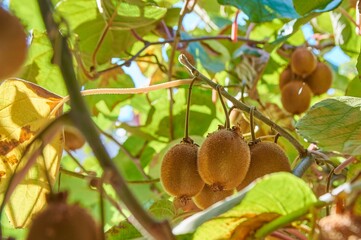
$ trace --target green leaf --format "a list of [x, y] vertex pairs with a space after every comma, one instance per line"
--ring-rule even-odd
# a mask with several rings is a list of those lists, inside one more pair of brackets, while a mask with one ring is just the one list
[[116, 226], [114, 226], [105, 233], [105, 236], [107, 240], [124, 240], [137, 239], [142, 237], [142, 236], [139, 232], [132, 224], [127, 221], [122, 221]]
[[26, 79], [26, 80], [37, 84], [47, 89], [48, 90], [63, 96], [67, 95], [66, 88], [62, 76], [60, 72], [59, 67], [51, 63], [53, 55], [53, 50], [50, 42], [47, 36], [47, 34], [36, 30], [34, 30], [28, 54], [27, 61], [24, 66], [22, 71], [21, 78]]
[[350, 96], [357, 97], [361, 97], [361, 79], [357, 76], [348, 84], [347, 89], [345, 95]]
[[248, 16], [250, 21], [258, 23], [270, 21], [276, 18], [293, 19], [299, 17], [292, 4], [290, 1], [276, 0], [259, 0], [255, 1], [239, 0], [218, 0], [219, 3], [225, 5], [231, 5], [241, 10]]
[[296, 126], [297, 131], [310, 142], [314, 142], [318, 144], [318, 146], [327, 151], [337, 151], [345, 154], [356, 155], [361, 155], [361, 98], [353, 97], [348, 97], [337, 97], [324, 100], [314, 105], [307, 113], [304, 117], [300, 119]]
[[286, 215], [315, 203], [317, 199], [307, 184], [302, 180], [289, 173], [279, 172], [261, 178], [242, 191], [236, 194], [200, 213], [194, 215], [185, 220], [173, 229], [174, 234], [185, 234], [195, 231], [194, 239], [229, 239], [236, 227], [243, 222], [253, 217], [266, 213], [270, 213], [282, 215]]
[[9, 3], [9, 7], [12, 12], [13, 13], [21, 20], [25, 27], [28, 31], [33, 30], [44, 31], [45, 27], [41, 16], [40, 11], [37, 0], [27, 0], [26, 2], [26, 6], [24, 5], [24, 1], [22, 0], [10, 0]]
[[305, 15], [311, 12], [322, 12], [329, 11], [337, 7], [342, 1], [343, 0], [336, 0], [338, 1], [330, 0], [293, 0], [293, 4], [297, 12], [301, 15]]
[[161, 220], [168, 219], [172, 219], [176, 214], [176, 210], [173, 204], [173, 202], [166, 199], [162, 200], [159, 200], [154, 203], [150, 206], [149, 211], [156, 219]]
[[127, 30], [139, 28], [148, 26], [153, 24], [160, 19], [166, 14], [167, 10], [166, 8], [163, 8], [149, 2], [145, 3], [146, 2], [140, 0], [136, 0], [125, 2], [113, 1], [108, 0], [101, 1], [101, 5], [102, 9], [99, 10], [104, 14], [106, 19], [111, 19], [115, 10], [117, 13], [112, 23], [112, 28], [119, 30]]

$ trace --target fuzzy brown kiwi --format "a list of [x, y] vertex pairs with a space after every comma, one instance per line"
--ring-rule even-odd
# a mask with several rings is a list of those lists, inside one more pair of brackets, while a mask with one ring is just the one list
[[18, 70], [20, 69], [26, 58], [27, 52], [26, 35], [23, 27], [18, 19], [2, 8], [0, 7], [0, 57], [0, 80], [8, 78], [17, 73]]
[[317, 65], [317, 60], [313, 53], [305, 47], [299, 47], [292, 53], [291, 58], [291, 67], [292, 71], [303, 78], [307, 77], [309, 75], [316, 69]]
[[281, 73], [279, 79], [279, 89], [282, 90], [282, 89], [286, 84], [290, 82], [294, 79], [294, 75], [292, 71], [290, 66], [287, 66]]
[[47, 207], [34, 218], [32, 222], [27, 236], [27, 240], [65, 240], [63, 239], [72, 240], [100, 240], [100, 229], [90, 214], [86, 210], [75, 204], [73, 205], [66, 204], [66, 196], [64, 197], [57, 197], [48, 201]]
[[270, 173], [283, 171], [287, 172], [291, 172], [291, 168], [290, 165], [289, 160], [282, 148], [277, 144], [273, 142], [269, 142], [263, 141], [265, 142], [259, 142], [254, 144], [250, 146], [251, 160], [250, 166], [248, 170], [247, 174], [245, 178], [242, 182], [237, 188], [238, 191], [242, 189], [248, 185], [256, 179]]
[[234, 191], [232, 190], [212, 191], [212, 187], [206, 184], [202, 190], [202, 191], [192, 198], [197, 207], [203, 210], [207, 208], [217, 202], [220, 201], [233, 194]]
[[305, 81], [310, 88], [314, 95], [319, 95], [325, 93], [331, 87], [332, 81], [332, 74], [331, 70], [325, 63], [319, 62], [318, 62], [316, 70], [310, 75], [305, 79]]
[[83, 135], [82, 135], [80, 131], [74, 128], [64, 129], [64, 135], [65, 149], [68, 150], [76, 150], [82, 148], [85, 143], [85, 139]]
[[204, 183], [200, 176], [198, 172], [197, 165], [197, 160], [198, 146], [195, 144], [184, 142], [182, 142], [172, 147], [165, 155], [162, 162], [161, 168], [161, 172], [160, 176], [161, 182], [166, 192], [171, 195], [182, 199], [184, 203], [193, 196], [194, 196], [202, 190]]
[[231, 129], [220, 129], [217, 131], [208, 135], [208, 136], [199, 149], [198, 158], [198, 170], [203, 181], [207, 184], [211, 186], [213, 190], [231, 190], [237, 187], [243, 180], [248, 170], [250, 162], [250, 151], [247, 144], [242, 137], [238, 127], [234, 127]]
[[293, 114], [299, 114], [304, 112], [309, 108], [311, 101], [312, 96], [312, 92], [308, 85], [301, 81], [292, 81], [284, 86], [281, 93], [281, 101], [284, 108], [284, 109]]

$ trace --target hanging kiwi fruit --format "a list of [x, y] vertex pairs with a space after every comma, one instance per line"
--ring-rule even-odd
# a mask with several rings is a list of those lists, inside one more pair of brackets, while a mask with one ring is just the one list
[[304, 112], [309, 108], [311, 101], [312, 96], [312, 92], [308, 85], [301, 81], [292, 81], [290, 82], [284, 86], [281, 92], [281, 101], [284, 108], [284, 109], [290, 113], [295, 114], [300, 114]]
[[195, 80], [190, 85], [189, 89], [187, 107], [185, 125], [185, 136], [182, 141], [169, 149], [162, 160], [160, 177], [162, 185], [167, 193], [179, 199], [181, 205], [186, 206], [188, 201], [194, 196], [201, 191], [204, 185], [204, 182], [199, 175], [197, 163], [198, 157], [198, 145], [194, 144], [188, 133], [189, 111], [190, 106], [191, 90]]
[[317, 65], [317, 60], [315, 56], [308, 48], [304, 47], [299, 47], [292, 53], [291, 58], [291, 67], [292, 71], [303, 78], [307, 77], [309, 75], [316, 69]]
[[287, 172], [291, 172], [291, 168], [290, 165], [289, 160], [282, 148], [277, 144], [273, 142], [261, 141], [263, 142], [257, 142], [251, 145], [250, 146], [251, 162], [247, 174], [245, 178], [242, 182], [237, 188], [238, 191], [242, 189], [248, 185], [256, 179], [270, 173], [283, 171]]
[[52, 196], [47, 199], [48, 204], [44, 210], [37, 215], [35, 217], [32, 222], [27, 236], [27, 240], [65, 240], [63, 239], [72, 240], [101, 240], [100, 232], [101, 230], [92, 217], [85, 209], [76, 204], [70, 205], [66, 203], [67, 193], [62, 192]]
[[198, 155], [198, 170], [203, 181], [211, 187], [213, 191], [232, 190], [240, 184], [246, 175], [250, 162], [250, 153], [248, 145], [243, 139], [241, 131], [238, 127], [229, 128], [230, 122], [228, 114], [221, 94], [220, 93], [220, 87], [218, 90], [219, 97], [226, 116], [226, 122], [225, 126], [220, 126], [218, 130], [208, 135], [206, 139], [200, 147]]
[[326, 64], [322, 62], [318, 62], [315, 71], [305, 79], [305, 83], [309, 86], [314, 95], [319, 95], [327, 92], [327, 90], [331, 87], [332, 81], [332, 74], [331, 70]]
[[199, 193], [194, 197], [192, 198], [196, 206], [202, 210], [207, 208], [219, 201], [220, 201], [233, 194], [234, 190], [228, 190], [214, 191], [211, 186], [210, 186], [206, 184], [200, 193]]
[[26, 58], [27, 54], [27, 50], [26, 35], [23, 27], [19, 20], [14, 16], [7, 11], [0, 7], [0, 57], [0, 80], [5, 79], [14, 75], [19, 71]]
[[187, 142], [182, 142], [172, 147], [165, 155], [162, 162], [160, 179], [163, 186], [166, 192], [172, 196], [180, 198], [185, 204], [191, 197], [195, 195], [203, 189], [204, 183], [200, 176], [198, 172], [197, 164], [197, 160], [198, 146], [195, 144]]
[[294, 74], [291, 69], [290, 65], [288, 65], [281, 73], [279, 79], [279, 89], [283, 90], [282, 89], [283, 87], [292, 80], [294, 79]]

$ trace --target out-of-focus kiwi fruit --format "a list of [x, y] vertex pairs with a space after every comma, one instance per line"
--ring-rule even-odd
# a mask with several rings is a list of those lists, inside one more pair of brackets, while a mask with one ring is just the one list
[[292, 71], [303, 78], [307, 77], [309, 75], [316, 69], [317, 65], [317, 60], [313, 53], [305, 47], [299, 47], [292, 53], [291, 58], [291, 67]]
[[234, 190], [228, 190], [216, 191], [212, 190], [211, 186], [210, 186], [206, 184], [202, 190], [202, 191], [192, 198], [197, 207], [201, 209], [205, 209], [217, 202], [220, 201], [233, 194]]
[[237, 188], [237, 190], [241, 190], [252, 182], [256, 179], [270, 173], [283, 171], [287, 172], [291, 172], [291, 169], [288, 157], [283, 150], [279, 145], [273, 142], [268, 142], [264, 141], [260, 142], [254, 144], [250, 146], [251, 157], [251, 161], [249, 169], [245, 178], [242, 182]]
[[200, 176], [198, 172], [197, 164], [197, 160], [198, 146], [195, 144], [184, 142], [182, 142], [172, 147], [165, 155], [162, 162], [161, 169], [161, 173], [160, 178], [163, 186], [166, 192], [171, 195], [182, 199], [184, 205], [192, 196], [194, 196], [202, 190], [204, 183]]
[[322, 62], [318, 62], [317, 67], [314, 72], [305, 79], [305, 81], [310, 88], [314, 95], [319, 95], [327, 92], [327, 90], [331, 87], [332, 81], [332, 72], [330, 68], [324, 63]]
[[79, 130], [78, 130], [74, 128], [68, 128], [64, 130], [64, 137], [65, 149], [68, 150], [75, 150], [79, 149], [84, 146], [84, 145], [86, 141], [84, 137]]
[[284, 109], [290, 113], [295, 114], [299, 114], [304, 112], [309, 108], [311, 101], [312, 96], [312, 92], [308, 85], [301, 81], [292, 81], [284, 86], [281, 93], [281, 101], [284, 108]]
[[243, 139], [238, 127], [234, 127], [233, 129], [220, 129], [215, 132], [208, 135], [208, 136], [199, 149], [198, 158], [198, 170], [202, 179], [206, 184], [210, 185], [213, 190], [232, 190], [240, 184], [246, 175], [250, 162], [250, 153], [248, 145]]
[[65, 240], [63, 239], [72, 240], [99, 240], [101, 239], [100, 235], [101, 231], [99, 227], [91, 215], [83, 208], [76, 204], [70, 205], [66, 203], [66, 194], [60, 192], [58, 195], [48, 200], [48, 204], [44, 210], [37, 215], [35, 217], [32, 222], [28, 233], [27, 240]]
[[0, 80], [5, 79], [14, 75], [19, 71], [26, 58], [27, 54], [27, 50], [26, 35], [23, 27], [19, 20], [4, 9], [0, 7], [0, 69]]

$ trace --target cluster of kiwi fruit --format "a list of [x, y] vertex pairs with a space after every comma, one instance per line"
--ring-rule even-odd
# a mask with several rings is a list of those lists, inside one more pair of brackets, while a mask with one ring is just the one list
[[174, 202], [177, 207], [181, 208], [185, 211], [189, 211], [198, 209], [204, 209], [242, 189], [256, 179], [269, 173], [281, 171], [291, 171], [289, 161], [282, 148], [273, 142], [252, 141], [248, 143], [245, 141], [239, 128], [235, 127], [229, 128], [220, 126], [218, 130], [209, 134], [201, 146], [194, 144], [192, 140], [186, 138], [180, 143], [172, 147], [164, 156], [161, 167], [161, 181], [164, 188], [167, 193], [175, 197]]
[[17, 73], [20, 69], [26, 58], [27, 54], [27, 50], [26, 35], [23, 27], [19, 20], [14, 16], [0, 6], [0, 53], [0, 81], [7, 78]]
[[41, 212], [35, 216], [30, 226], [26, 240], [63, 240], [65, 239], [70, 240], [101, 240], [101, 230], [91, 215], [83, 208], [76, 204], [71, 205], [67, 203], [67, 192], [61, 192], [56, 194], [48, 195], [47, 198], [48, 206]]
[[332, 81], [332, 73], [330, 68], [324, 62], [319, 62], [313, 53], [307, 47], [297, 47], [291, 55], [290, 63], [283, 71], [280, 75], [279, 82], [279, 86], [281, 90], [281, 101], [284, 109], [293, 114], [300, 114], [304, 112], [309, 108], [312, 96], [313, 95], [319, 95], [325, 93], [331, 87]]

